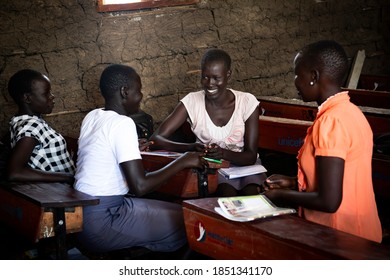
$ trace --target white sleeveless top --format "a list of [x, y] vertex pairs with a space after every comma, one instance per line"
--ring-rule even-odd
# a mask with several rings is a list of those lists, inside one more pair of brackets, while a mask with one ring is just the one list
[[184, 105], [188, 113], [189, 117], [188, 121], [190, 124], [192, 130], [197, 137], [197, 141], [206, 144], [217, 144], [221, 147], [230, 150], [238, 152], [243, 151], [244, 144], [245, 122], [254, 111], [259, 104], [259, 102], [255, 96], [250, 93], [228, 89], [232, 91], [235, 96], [235, 109], [228, 123], [222, 127], [217, 126], [213, 123], [206, 110], [205, 101], [205, 94], [203, 90], [202, 91], [192, 92], [185, 96], [181, 101]]

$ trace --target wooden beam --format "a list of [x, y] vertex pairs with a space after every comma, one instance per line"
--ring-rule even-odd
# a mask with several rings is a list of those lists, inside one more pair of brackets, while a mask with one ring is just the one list
[[364, 62], [365, 58], [365, 50], [359, 50], [356, 55], [353, 62], [349, 76], [347, 82], [346, 87], [350, 89], [356, 89]]

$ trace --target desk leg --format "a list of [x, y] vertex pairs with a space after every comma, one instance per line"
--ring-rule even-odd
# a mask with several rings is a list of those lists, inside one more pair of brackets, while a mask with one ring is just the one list
[[53, 208], [53, 212], [55, 228], [56, 250], [56, 255], [57, 259], [66, 259], [68, 258], [66, 245], [66, 228], [65, 213], [65, 209], [61, 207], [62, 208]]
[[203, 198], [208, 196], [208, 173], [207, 169], [203, 170], [197, 170], [198, 184], [198, 197], [203, 197]]

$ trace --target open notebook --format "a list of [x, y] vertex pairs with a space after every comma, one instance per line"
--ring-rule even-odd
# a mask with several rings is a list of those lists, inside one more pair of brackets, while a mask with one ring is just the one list
[[281, 215], [288, 214], [296, 213], [296, 210], [292, 208], [281, 208], [276, 206], [264, 195], [256, 195], [252, 196], [247, 196], [227, 197], [219, 198], [218, 201], [219, 207], [215, 207], [215, 211], [222, 216], [230, 220], [242, 222], [263, 218]]

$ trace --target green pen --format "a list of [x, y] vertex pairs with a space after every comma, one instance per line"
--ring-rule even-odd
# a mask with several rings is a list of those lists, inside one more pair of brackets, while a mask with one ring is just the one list
[[212, 162], [221, 164], [222, 162], [223, 161], [215, 159], [204, 157], [202, 157], [206, 160]]

